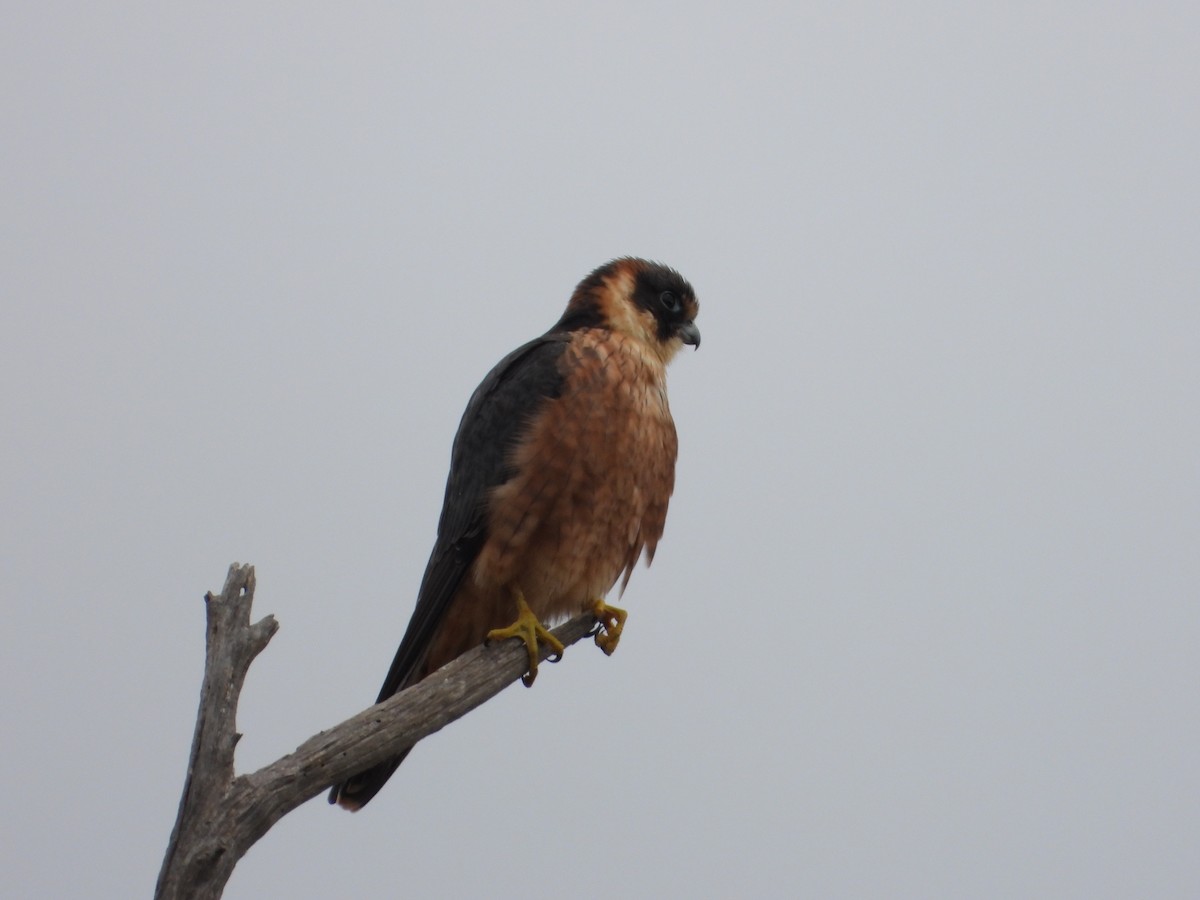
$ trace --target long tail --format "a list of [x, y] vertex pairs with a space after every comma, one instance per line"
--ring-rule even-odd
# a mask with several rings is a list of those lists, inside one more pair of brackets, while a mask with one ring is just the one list
[[[357, 811], [367, 804], [381, 789], [411, 751], [411, 746], [398, 755], [352, 776], [331, 789], [328, 798], [330, 804], [336, 804], [349, 811]], [[406, 645], [403, 641], [375, 703], [382, 702], [420, 679], [416, 673], [416, 664], [411, 658], [411, 653], [406, 653]]]
[[[381, 703], [407, 687], [420, 681], [430, 671], [427, 658], [429, 639], [422, 621], [415, 616], [402, 641], [375, 702]], [[336, 804], [350, 811], [357, 811], [367, 804], [381, 789], [411, 751], [411, 747], [394, 757], [354, 775], [331, 789], [328, 798], [330, 804]]]
[[[457, 548], [443, 550], [435, 548], [423, 580], [417, 605], [376, 700], [378, 704], [406, 688], [419, 682], [430, 673], [482, 641], [487, 631], [487, 619], [476, 629], [459, 629], [450, 642], [439, 639], [445, 613], [462, 580], [465, 564], [457, 554]], [[411, 747], [398, 755], [351, 777], [330, 789], [329, 802], [352, 811], [360, 810], [377, 794], [410, 752]]]
[[410, 751], [406, 749], [401, 755], [385, 761], [334, 786], [329, 793], [328, 799], [330, 804], [336, 804], [349, 811], [357, 811], [367, 804], [379, 791], [398, 768]]

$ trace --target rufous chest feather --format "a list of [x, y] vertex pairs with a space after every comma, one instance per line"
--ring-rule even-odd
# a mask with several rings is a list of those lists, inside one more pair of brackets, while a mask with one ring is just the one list
[[563, 360], [564, 390], [553, 416], [568, 433], [577, 431], [584, 440], [579, 449], [587, 459], [587, 468], [620, 486], [635, 484], [643, 491], [655, 488], [654, 482], [661, 479], [664, 464], [673, 471], [676, 451], [675, 430], [666, 395], [665, 369], [660, 359], [636, 340], [620, 334], [598, 330], [584, 333], [571, 345]]
[[[599, 330], [578, 335], [564, 352], [560, 368], [563, 378], [561, 395], [547, 401], [511, 460], [516, 476], [496, 489], [492, 501], [491, 537], [478, 563], [503, 581], [536, 560], [540, 577], [548, 577], [563, 588], [586, 582], [593, 593], [602, 593], [637, 557], [644, 546], [652, 551], [662, 532], [668, 502], [673, 489], [677, 439], [667, 400], [662, 362], [638, 348], [636, 341]], [[525, 581], [536, 576], [526, 571]]]

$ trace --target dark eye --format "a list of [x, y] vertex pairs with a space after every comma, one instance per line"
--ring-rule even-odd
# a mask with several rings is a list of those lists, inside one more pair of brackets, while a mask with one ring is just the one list
[[662, 308], [668, 312], [676, 312], [679, 308], [679, 298], [674, 292], [668, 291], [663, 291], [659, 297], [659, 301]]

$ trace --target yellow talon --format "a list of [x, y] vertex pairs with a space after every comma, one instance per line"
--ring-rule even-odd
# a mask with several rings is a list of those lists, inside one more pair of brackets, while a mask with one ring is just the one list
[[617, 647], [628, 614], [625, 610], [606, 604], [603, 599], [597, 599], [592, 607], [593, 614], [597, 620], [599, 627], [594, 638], [596, 645], [602, 649], [606, 655], [611, 655]]
[[515, 589], [514, 594], [517, 601], [518, 616], [515, 622], [510, 626], [489, 631], [486, 637], [487, 642], [516, 638], [520, 639], [528, 650], [529, 670], [522, 677], [522, 682], [527, 687], [532, 685], [537, 675], [540, 652], [538, 646], [539, 641], [549, 646], [553, 652], [550, 662], [558, 662], [564, 650], [564, 646], [549, 630], [545, 628], [527, 604], [521, 591]]

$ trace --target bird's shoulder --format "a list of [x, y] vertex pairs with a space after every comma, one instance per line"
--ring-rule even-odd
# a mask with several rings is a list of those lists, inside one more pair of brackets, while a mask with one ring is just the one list
[[440, 541], [457, 541], [470, 536], [481, 523], [486, 491], [510, 478], [510, 454], [545, 401], [556, 399], [562, 394], [565, 378], [561, 362], [573, 336], [570, 332], [550, 331], [520, 346], [497, 363], [474, 391], [466, 407], [453, 443], [451, 463], [439, 532]]

